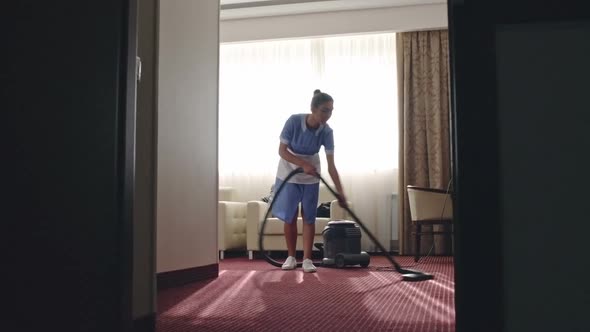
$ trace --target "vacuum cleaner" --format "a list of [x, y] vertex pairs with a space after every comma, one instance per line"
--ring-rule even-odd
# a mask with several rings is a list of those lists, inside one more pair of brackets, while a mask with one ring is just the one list
[[338, 268], [343, 268], [347, 266], [358, 265], [362, 267], [367, 267], [370, 262], [370, 255], [361, 250], [361, 230], [355, 222], [346, 220], [336, 220], [329, 222], [322, 232], [324, 243], [315, 243], [314, 246], [319, 249], [323, 257], [321, 267], [334, 266]]
[[[395, 260], [348, 206], [342, 206], [350, 215], [355, 221], [330, 221], [322, 233], [324, 244], [315, 244], [322, 254], [323, 258], [321, 262], [314, 262], [314, 265], [322, 267], [332, 267], [343, 268], [350, 265], [359, 265], [366, 268], [370, 262], [370, 256], [365, 252], [360, 250], [361, 229], [365, 232], [393, 266], [396, 272], [401, 273], [403, 281], [422, 281], [434, 279], [434, 276], [417, 270], [406, 269], [399, 265]], [[270, 257], [264, 249], [264, 230], [275, 200], [272, 200], [261, 224], [259, 232], [259, 248], [267, 262], [276, 267], [281, 267], [282, 264]], [[279, 195], [284, 186], [290, 178], [299, 173], [303, 173], [303, 169], [299, 168], [292, 171], [282, 182], [275, 194], [275, 197]], [[336, 191], [318, 174], [316, 175], [320, 180], [336, 198], [340, 197]], [[298, 263], [297, 266], [301, 267], [303, 263]]]

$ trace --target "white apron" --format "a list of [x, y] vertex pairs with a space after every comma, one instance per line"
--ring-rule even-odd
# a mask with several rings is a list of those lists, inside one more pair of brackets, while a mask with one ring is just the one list
[[[301, 167], [297, 165], [292, 163], [291, 163], [284, 159], [280, 158], [277, 171], [277, 179], [283, 180], [294, 170]], [[306, 184], [314, 184], [320, 181], [317, 177], [304, 173], [299, 173], [290, 178], [289, 183]], [[315, 168], [317, 173], [320, 174], [321, 172], [321, 164], [319, 154], [317, 153], [313, 155], [305, 155], [297, 154], [288, 149], [288, 151], [294, 155], [311, 163]]]

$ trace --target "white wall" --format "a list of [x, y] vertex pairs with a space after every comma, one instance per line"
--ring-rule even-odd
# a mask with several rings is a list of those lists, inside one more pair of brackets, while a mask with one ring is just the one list
[[432, 4], [430, 5], [421, 5], [331, 12], [281, 16], [274, 16], [221, 21], [220, 28], [221, 42], [234, 42], [252, 40], [290, 38], [344, 34], [379, 32], [396, 32], [447, 28], [448, 24], [447, 17], [447, 4]]
[[219, 0], [199, 0], [195, 1], [160, 1], [159, 30], [158, 113], [157, 246], [157, 272], [163, 272], [208, 265], [217, 263], [217, 196], [218, 192], [217, 141], [219, 29]]

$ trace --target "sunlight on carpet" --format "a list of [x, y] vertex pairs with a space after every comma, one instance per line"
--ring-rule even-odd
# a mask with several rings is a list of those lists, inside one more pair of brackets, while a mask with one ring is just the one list
[[[336, 331], [454, 331], [455, 325], [453, 260], [449, 257], [429, 257], [425, 262], [413, 268], [434, 274], [435, 279], [423, 282], [410, 283], [401, 281], [400, 275], [390, 270], [378, 270], [377, 266], [387, 266], [387, 261], [381, 257], [372, 257], [372, 265], [368, 268], [353, 267], [342, 269], [320, 268], [317, 273], [305, 273], [300, 269], [293, 271], [285, 271], [271, 266], [261, 260], [250, 260], [241, 257], [221, 260], [219, 278], [158, 292], [158, 309], [157, 332], [209, 331], [292, 331], [311, 330]], [[399, 257], [399, 262], [406, 267], [413, 264], [410, 257]]]

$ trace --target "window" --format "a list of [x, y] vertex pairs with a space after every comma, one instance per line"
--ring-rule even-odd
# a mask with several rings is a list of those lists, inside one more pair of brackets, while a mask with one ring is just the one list
[[[395, 52], [395, 33], [303, 39], [223, 44], [220, 49], [219, 153], [220, 185], [236, 187], [239, 201], [259, 199], [267, 194], [274, 181], [279, 158], [278, 151], [280, 133], [286, 120], [292, 113], [310, 113], [310, 102], [315, 88], [328, 93], [334, 98], [334, 112], [328, 124], [334, 129], [336, 165], [340, 173], [347, 198], [355, 204], [355, 209], [371, 229], [383, 235], [382, 242], [389, 241], [390, 225], [379, 226], [377, 221], [387, 224], [391, 219], [391, 193], [396, 191], [398, 158], [397, 70]], [[329, 179], [323, 148], [320, 153], [324, 178]]]
[[341, 173], [364, 173], [397, 168], [398, 147], [397, 122], [397, 82], [394, 33], [368, 35], [228, 44], [221, 45], [220, 76], [219, 133], [220, 175], [274, 175], [278, 158], [278, 138], [284, 122], [292, 113], [308, 113], [313, 90], [317, 88], [330, 94], [335, 99], [333, 115], [329, 123], [334, 130], [335, 138], [337, 165]]

